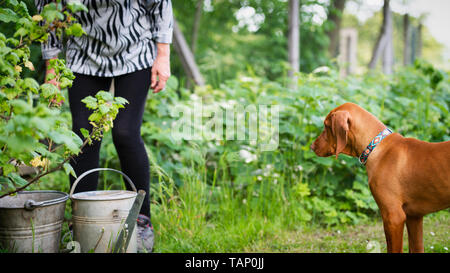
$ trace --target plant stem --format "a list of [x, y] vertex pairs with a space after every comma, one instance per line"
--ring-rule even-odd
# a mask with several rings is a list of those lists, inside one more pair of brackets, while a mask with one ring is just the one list
[[[63, 167], [64, 164], [74, 157], [74, 155], [71, 155], [62, 162], [57, 166], [38, 175], [32, 178], [28, 183], [21, 187], [17, 188], [14, 190], [10, 192], [4, 194], [0, 196], [0, 199], [4, 197], [18, 192], [26, 188], [37, 181], [42, 177], [49, 174], [59, 170]], [[86, 138], [80, 148], [80, 153], [82, 153], [82, 149], [87, 145], [89, 139], [93, 136], [96, 131], [95, 128], [91, 133], [89, 137], [90, 138]], [[98, 129], [96, 130], [101, 130], [99, 129]]]

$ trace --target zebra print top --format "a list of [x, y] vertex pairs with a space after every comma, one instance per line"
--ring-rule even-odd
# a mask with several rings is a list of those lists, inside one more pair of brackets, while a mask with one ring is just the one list
[[[156, 56], [156, 43], [172, 43], [173, 22], [172, 5], [171, 0], [78, 0], [88, 8], [88, 12], [79, 12], [74, 15], [87, 34], [80, 37], [69, 37], [66, 46], [66, 65], [73, 71], [81, 74], [106, 77], [112, 77], [151, 67]], [[42, 45], [42, 51], [43, 59], [50, 59], [57, 56], [63, 49], [62, 41], [52, 32], [47, 42]], [[40, 14], [45, 4], [51, 3], [51, 0], [34, 0]]]

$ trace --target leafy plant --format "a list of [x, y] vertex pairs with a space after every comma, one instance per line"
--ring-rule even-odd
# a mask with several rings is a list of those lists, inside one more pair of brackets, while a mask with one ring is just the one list
[[[95, 117], [91, 119], [95, 127], [93, 131], [87, 134], [84, 142], [69, 128], [66, 116], [61, 110], [57, 102], [65, 100], [61, 90], [71, 86], [74, 78], [72, 71], [65, 66], [65, 61], [60, 59], [50, 60], [49, 68], [55, 70], [55, 75], [48, 75], [47, 81], [54, 79], [59, 83], [59, 87], [49, 83], [39, 84], [35, 79], [28, 77], [23, 77], [25, 69], [34, 70], [34, 66], [30, 59], [30, 47], [32, 43], [37, 42], [42, 43], [46, 41], [50, 32], [55, 32], [57, 36], [67, 35], [80, 36], [84, 34], [80, 24], [76, 23], [73, 13], [88, 10], [83, 5], [76, 1], [63, 6], [60, 1], [53, 2], [45, 6], [40, 14], [32, 16], [28, 13], [27, 7], [23, 1], [7, 0], [0, 10], [0, 22], [14, 24], [15, 31], [11, 38], [0, 32], [0, 198], [24, 189], [44, 176], [61, 169], [76, 176], [68, 161], [91, 141], [91, 137], [100, 138], [103, 130], [108, 130], [119, 109], [126, 101], [120, 98], [114, 99], [103, 93], [98, 94], [94, 113]], [[20, 177], [19, 166], [27, 166], [34, 167], [39, 171], [36, 175], [28, 180]]]

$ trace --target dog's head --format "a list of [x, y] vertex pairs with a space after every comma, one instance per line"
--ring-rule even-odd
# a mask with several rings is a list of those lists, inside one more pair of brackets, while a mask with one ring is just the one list
[[317, 139], [312, 143], [311, 148], [315, 153], [315, 154], [321, 157], [326, 157], [330, 156], [335, 155], [336, 159], [340, 153], [348, 153], [346, 150], [348, 139], [348, 133], [350, 129], [352, 120], [350, 112], [343, 107], [338, 107], [330, 112], [327, 116], [324, 121], [324, 129]]

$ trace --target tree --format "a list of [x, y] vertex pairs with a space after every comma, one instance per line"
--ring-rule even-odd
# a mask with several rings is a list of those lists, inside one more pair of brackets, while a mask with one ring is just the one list
[[294, 83], [296, 79], [295, 74], [299, 72], [300, 66], [300, 62], [299, 58], [300, 52], [300, 34], [299, 25], [300, 21], [299, 16], [300, 15], [299, 10], [300, 5], [299, 0], [289, 0], [289, 10], [288, 23], [289, 27], [288, 32], [288, 56], [290, 67], [288, 75]]
[[201, 74], [195, 61], [194, 55], [192, 53], [185, 39], [183, 34], [178, 26], [177, 22], [174, 19], [174, 26], [173, 24], [174, 29], [173, 33], [174, 39], [174, 47], [181, 61], [185, 71], [189, 78], [193, 80], [195, 84], [201, 86], [205, 84], [203, 77]]
[[390, 0], [384, 0], [383, 11], [383, 20], [379, 35], [376, 43], [373, 49], [372, 57], [370, 62], [368, 66], [370, 70], [375, 68], [378, 60], [383, 53], [383, 69], [384, 73], [388, 74], [392, 74], [393, 58], [393, 45], [392, 38], [393, 32], [392, 13], [390, 9]]
[[203, 7], [204, 0], [198, 0], [196, 5], [196, 9], [195, 13], [193, 26], [192, 29], [191, 44], [191, 48], [193, 55], [195, 55], [196, 47], [197, 43], [198, 35], [200, 24]]
[[346, 4], [346, 0], [330, 0], [330, 4], [328, 8], [327, 20], [332, 23], [331, 29], [326, 32], [328, 36], [330, 41], [328, 50], [331, 57], [333, 58], [337, 56], [339, 52], [339, 41], [342, 18], [342, 15]]

